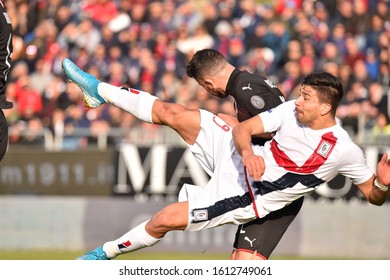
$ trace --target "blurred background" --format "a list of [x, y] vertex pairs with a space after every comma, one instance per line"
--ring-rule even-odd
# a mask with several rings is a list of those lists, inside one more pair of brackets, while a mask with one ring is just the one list
[[[0, 165], [0, 259], [2, 251], [49, 250], [82, 250], [91, 248], [118, 237], [168, 203], [176, 201], [178, 191], [183, 183], [204, 184], [208, 178], [181, 141], [171, 129], [140, 122], [114, 106], [104, 106], [91, 110], [85, 109], [77, 86], [68, 83], [61, 69], [62, 58], [69, 57], [81, 68], [114, 85], [132, 87], [147, 91], [166, 101], [176, 102], [191, 108], [204, 108], [214, 113], [221, 112], [234, 115], [233, 100], [213, 98], [185, 73], [186, 64], [197, 49], [216, 48], [236, 67], [267, 76], [280, 88], [287, 100], [295, 98], [303, 77], [311, 72], [326, 71], [341, 78], [346, 93], [338, 112], [338, 117], [353, 139], [362, 147], [373, 170], [383, 153], [390, 153], [390, 97], [390, 0], [347, 0], [343, 1], [285, 0], [221, 0], [159, 1], [137, 0], [5, 0], [5, 4], [13, 26], [13, 63], [6, 94], [8, 99], [14, 103], [14, 109], [4, 111], [9, 122], [10, 142], [9, 150]], [[306, 198], [303, 208], [273, 255], [317, 258], [390, 259], [390, 231], [389, 204], [379, 207], [368, 205], [348, 179], [340, 176]], [[171, 233], [149, 252], [188, 252], [202, 259], [215, 252], [229, 255], [235, 230], [235, 226], [226, 226], [201, 233]]]

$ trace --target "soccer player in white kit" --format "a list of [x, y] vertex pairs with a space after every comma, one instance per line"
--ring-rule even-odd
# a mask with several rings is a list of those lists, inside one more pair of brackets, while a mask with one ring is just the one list
[[[180, 105], [163, 102], [148, 93], [132, 89], [115, 87], [97, 80], [94, 76], [82, 71], [68, 59], [64, 59], [63, 66], [65, 73], [69, 79], [80, 87], [84, 94], [84, 101], [87, 107], [94, 108], [104, 103], [110, 103], [123, 109], [144, 121], [157, 124], [167, 125], [177, 131], [202, 166], [212, 177], [204, 187], [185, 185], [180, 193], [179, 202], [168, 205], [148, 220], [132, 229], [116, 240], [106, 242], [101, 246], [78, 258], [85, 260], [112, 259], [121, 254], [133, 251], [156, 244], [168, 232], [174, 230], [196, 231], [219, 226], [227, 223], [242, 224], [281, 208], [333, 178], [339, 173], [351, 178], [369, 202], [378, 205], [383, 204], [388, 198], [390, 179], [390, 162], [385, 154], [379, 163], [375, 175], [367, 165], [363, 153], [358, 146], [354, 144], [347, 134], [335, 121], [336, 109], [343, 95], [341, 83], [338, 79], [327, 73], [309, 75], [303, 82], [301, 94], [297, 100], [284, 103], [276, 108], [236, 125], [234, 129], [218, 117], [204, 110], [189, 110]], [[275, 137], [263, 147], [251, 146], [251, 136], [256, 134], [276, 131]]]

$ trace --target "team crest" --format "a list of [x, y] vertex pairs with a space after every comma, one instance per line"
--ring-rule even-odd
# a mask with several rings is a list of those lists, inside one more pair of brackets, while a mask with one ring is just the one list
[[208, 213], [207, 209], [198, 209], [200, 210], [195, 210], [193, 211], [194, 221], [204, 221], [208, 220]]
[[259, 96], [252, 96], [250, 100], [251, 104], [257, 109], [263, 109], [265, 105], [265, 101]]
[[330, 142], [323, 141], [320, 145], [317, 151], [317, 154], [321, 155], [322, 157], [327, 158], [328, 155], [332, 148], [332, 144], [328, 143]]

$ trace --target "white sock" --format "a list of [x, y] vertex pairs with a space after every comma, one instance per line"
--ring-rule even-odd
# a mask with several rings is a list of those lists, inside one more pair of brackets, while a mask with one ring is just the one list
[[131, 88], [119, 87], [114, 86], [103, 82], [98, 84], [98, 92], [101, 97], [107, 102], [112, 104], [130, 113], [139, 119], [146, 122], [152, 123], [152, 109], [154, 102], [157, 98], [149, 93]]
[[147, 221], [140, 224], [115, 241], [111, 241], [107, 242], [103, 245], [103, 249], [106, 253], [108, 258], [112, 259], [119, 255], [123, 253], [130, 252], [143, 248], [152, 246], [159, 242], [162, 239], [155, 238], [148, 234], [145, 229], [145, 226], [148, 221]]

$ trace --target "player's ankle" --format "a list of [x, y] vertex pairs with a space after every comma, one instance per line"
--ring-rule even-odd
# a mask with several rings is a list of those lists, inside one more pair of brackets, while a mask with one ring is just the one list
[[117, 257], [119, 255], [123, 253], [119, 250], [119, 249], [116, 243], [117, 242], [111, 241], [107, 242], [103, 245], [103, 250], [106, 254], [109, 259], [113, 259]]

